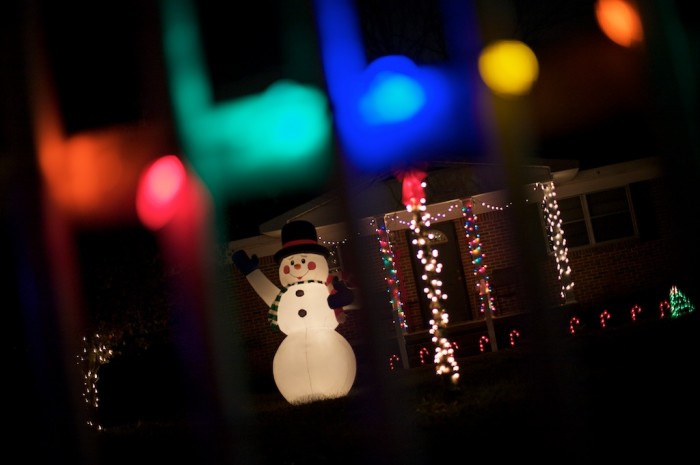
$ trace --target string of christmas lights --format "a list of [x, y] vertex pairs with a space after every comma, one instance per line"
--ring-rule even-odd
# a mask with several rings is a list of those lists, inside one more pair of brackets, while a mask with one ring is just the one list
[[387, 284], [387, 291], [390, 296], [390, 301], [394, 314], [403, 333], [406, 333], [408, 329], [402, 302], [396, 265], [388, 233], [384, 225], [376, 227], [377, 238], [381, 254], [383, 266], [385, 273], [385, 280]]
[[547, 224], [549, 240], [554, 252], [561, 289], [560, 295], [564, 301], [568, 301], [571, 295], [574, 285], [574, 283], [570, 275], [571, 271], [568, 258], [568, 249], [562, 226], [562, 220], [556, 199], [556, 193], [554, 183], [551, 181], [547, 183], [537, 183], [544, 193], [542, 204]]
[[[97, 410], [99, 406], [99, 399], [97, 387], [97, 383], [99, 379], [99, 369], [110, 361], [115, 354], [111, 343], [112, 337], [95, 333], [91, 338], [83, 337], [83, 353], [76, 356], [78, 366], [82, 367], [84, 388], [83, 397], [87, 405], [93, 412]], [[103, 430], [102, 426], [92, 419], [88, 419], [87, 424], [99, 430]]]
[[[436, 223], [442, 221], [457, 218], [462, 207], [462, 202], [458, 200], [454, 201], [444, 202], [430, 205], [430, 211], [432, 220], [431, 223]], [[388, 226], [388, 229], [393, 230], [404, 228], [410, 228], [412, 220], [412, 216], [405, 211], [400, 211], [385, 215], [385, 221]]]
[[[471, 199], [468, 199], [463, 203], [462, 212], [465, 222], [464, 226], [465, 232], [468, 242], [468, 246], [474, 269], [473, 273], [476, 279], [476, 286], [480, 301], [480, 310], [482, 314], [488, 309], [495, 313], [496, 309], [494, 299], [491, 293], [492, 289], [487, 271], [487, 266], [484, 262], [485, 255], [482, 250], [480, 235], [478, 231], [477, 219], [477, 215], [473, 212]], [[486, 288], [482, 289], [481, 282], [485, 283]]]
[[485, 202], [482, 202], [479, 204], [483, 207], [493, 211], [503, 211], [509, 208], [513, 205], [511, 201], [504, 205], [506, 206], [499, 206], [491, 204], [489, 204]]
[[[413, 196], [406, 205], [407, 210], [412, 214], [411, 229], [414, 236], [413, 243], [417, 248], [417, 258], [423, 266], [424, 272], [421, 279], [425, 282], [424, 292], [428, 299], [432, 317], [430, 321], [431, 327], [429, 331], [433, 336], [432, 340], [436, 346], [434, 361], [437, 367], [437, 375], [450, 375], [451, 381], [456, 384], [459, 378], [459, 366], [454, 355], [454, 349], [451, 343], [443, 334], [449, 322], [449, 315], [442, 305], [442, 301], [447, 300], [447, 295], [442, 292], [441, 288], [442, 282], [439, 277], [442, 265], [438, 260], [438, 251], [430, 247], [431, 234], [429, 230], [431, 216], [427, 211], [425, 197], [417, 199]], [[424, 181], [420, 187], [425, 187]]]

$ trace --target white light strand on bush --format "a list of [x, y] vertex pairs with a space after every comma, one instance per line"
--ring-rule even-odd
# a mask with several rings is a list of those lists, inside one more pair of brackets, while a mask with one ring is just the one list
[[[442, 265], [437, 259], [438, 251], [430, 247], [431, 235], [428, 230], [431, 216], [427, 211], [425, 203], [425, 198], [421, 198], [419, 202], [411, 202], [405, 207], [412, 215], [411, 228], [414, 238], [412, 242], [417, 248], [417, 258], [424, 268], [422, 279], [425, 283], [424, 292], [428, 299], [432, 317], [430, 321], [432, 338], [435, 348], [434, 362], [437, 366], [436, 373], [440, 375], [449, 375], [453, 384], [457, 384], [459, 377], [459, 367], [457, 363], [452, 345], [443, 333], [449, 322], [449, 315], [442, 305], [442, 301], [447, 299], [447, 295], [442, 292], [441, 287], [442, 283], [439, 277]], [[424, 188], [425, 183], [421, 183]]]
[[571, 269], [568, 258], [568, 249], [564, 235], [564, 231], [561, 226], [562, 220], [556, 199], [555, 185], [551, 181], [547, 183], [538, 183], [544, 194], [542, 205], [547, 223], [547, 229], [550, 242], [552, 246], [557, 266], [558, 276], [561, 286], [561, 290], [560, 294], [563, 300], [567, 301], [574, 286], [574, 283], [571, 277]]
[[394, 312], [394, 315], [400, 327], [402, 332], [406, 333], [408, 329], [402, 303], [398, 276], [396, 266], [388, 232], [384, 226], [376, 226], [377, 238], [382, 258], [383, 268], [386, 274], [385, 279], [387, 286], [387, 291], [390, 296], [390, 302]]
[[[76, 356], [78, 365], [82, 367], [84, 389], [83, 396], [88, 408], [94, 411], [98, 409], [99, 405], [99, 398], [97, 388], [100, 367], [108, 363], [115, 354], [113, 349], [110, 344], [111, 337], [103, 337], [100, 333], [96, 333], [89, 339], [83, 336], [83, 350], [82, 354]], [[99, 430], [104, 429], [91, 419], [89, 419], [86, 424]]]

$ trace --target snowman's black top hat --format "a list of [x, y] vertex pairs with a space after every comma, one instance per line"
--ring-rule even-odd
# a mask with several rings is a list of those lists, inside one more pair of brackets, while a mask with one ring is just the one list
[[281, 260], [288, 256], [300, 253], [311, 253], [323, 255], [327, 259], [329, 255], [329, 250], [318, 243], [317, 234], [314, 225], [307, 221], [303, 220], [295, 220], [284, 225], [281, 232], [282, 248], [274, 254], [274, 259], [277, 264], [280, 264]]

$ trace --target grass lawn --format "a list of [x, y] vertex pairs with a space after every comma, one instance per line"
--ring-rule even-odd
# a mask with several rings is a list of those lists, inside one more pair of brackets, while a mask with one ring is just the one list
[[356, 463], [409, 464], [450, 463], [456, 457], [459, 463], [487, 460], [497, 463], [522, 459], [574, 463], [661, 458], [669, 463], [694, 451], [693, 446], [699, 439], [697, 363], [694, 350], [698, 335], [698, 317], [695, 313], [673, 320], [656, 320], [562, 337], [547, 344], [527, 344], [459, 360], [461, 379], [456, 387], [435, 373], [432, 364], [414, 368], [359, 371], [355, 385], [347, 397], [290, 406], [273, 386], [252, 393], [246, 409], [222, 427], [206, 421], [184, 421], [142, 422], [89, 433], [88, 438], [96, 444], [94, 456], [99, 463], [286, 464]]

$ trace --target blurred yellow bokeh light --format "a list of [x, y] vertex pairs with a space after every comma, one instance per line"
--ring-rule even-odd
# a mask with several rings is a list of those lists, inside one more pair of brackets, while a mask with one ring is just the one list
[[493, 92], [506, 96], [518, 96], [528, 93], [538, 76], [539, 70], [537, 58], [530, 48], [522, 42], [514, 40], [505, 40], [492, 43], [483, 49], [480, 55], [478, 64], [481, 77], [484, 82]]

